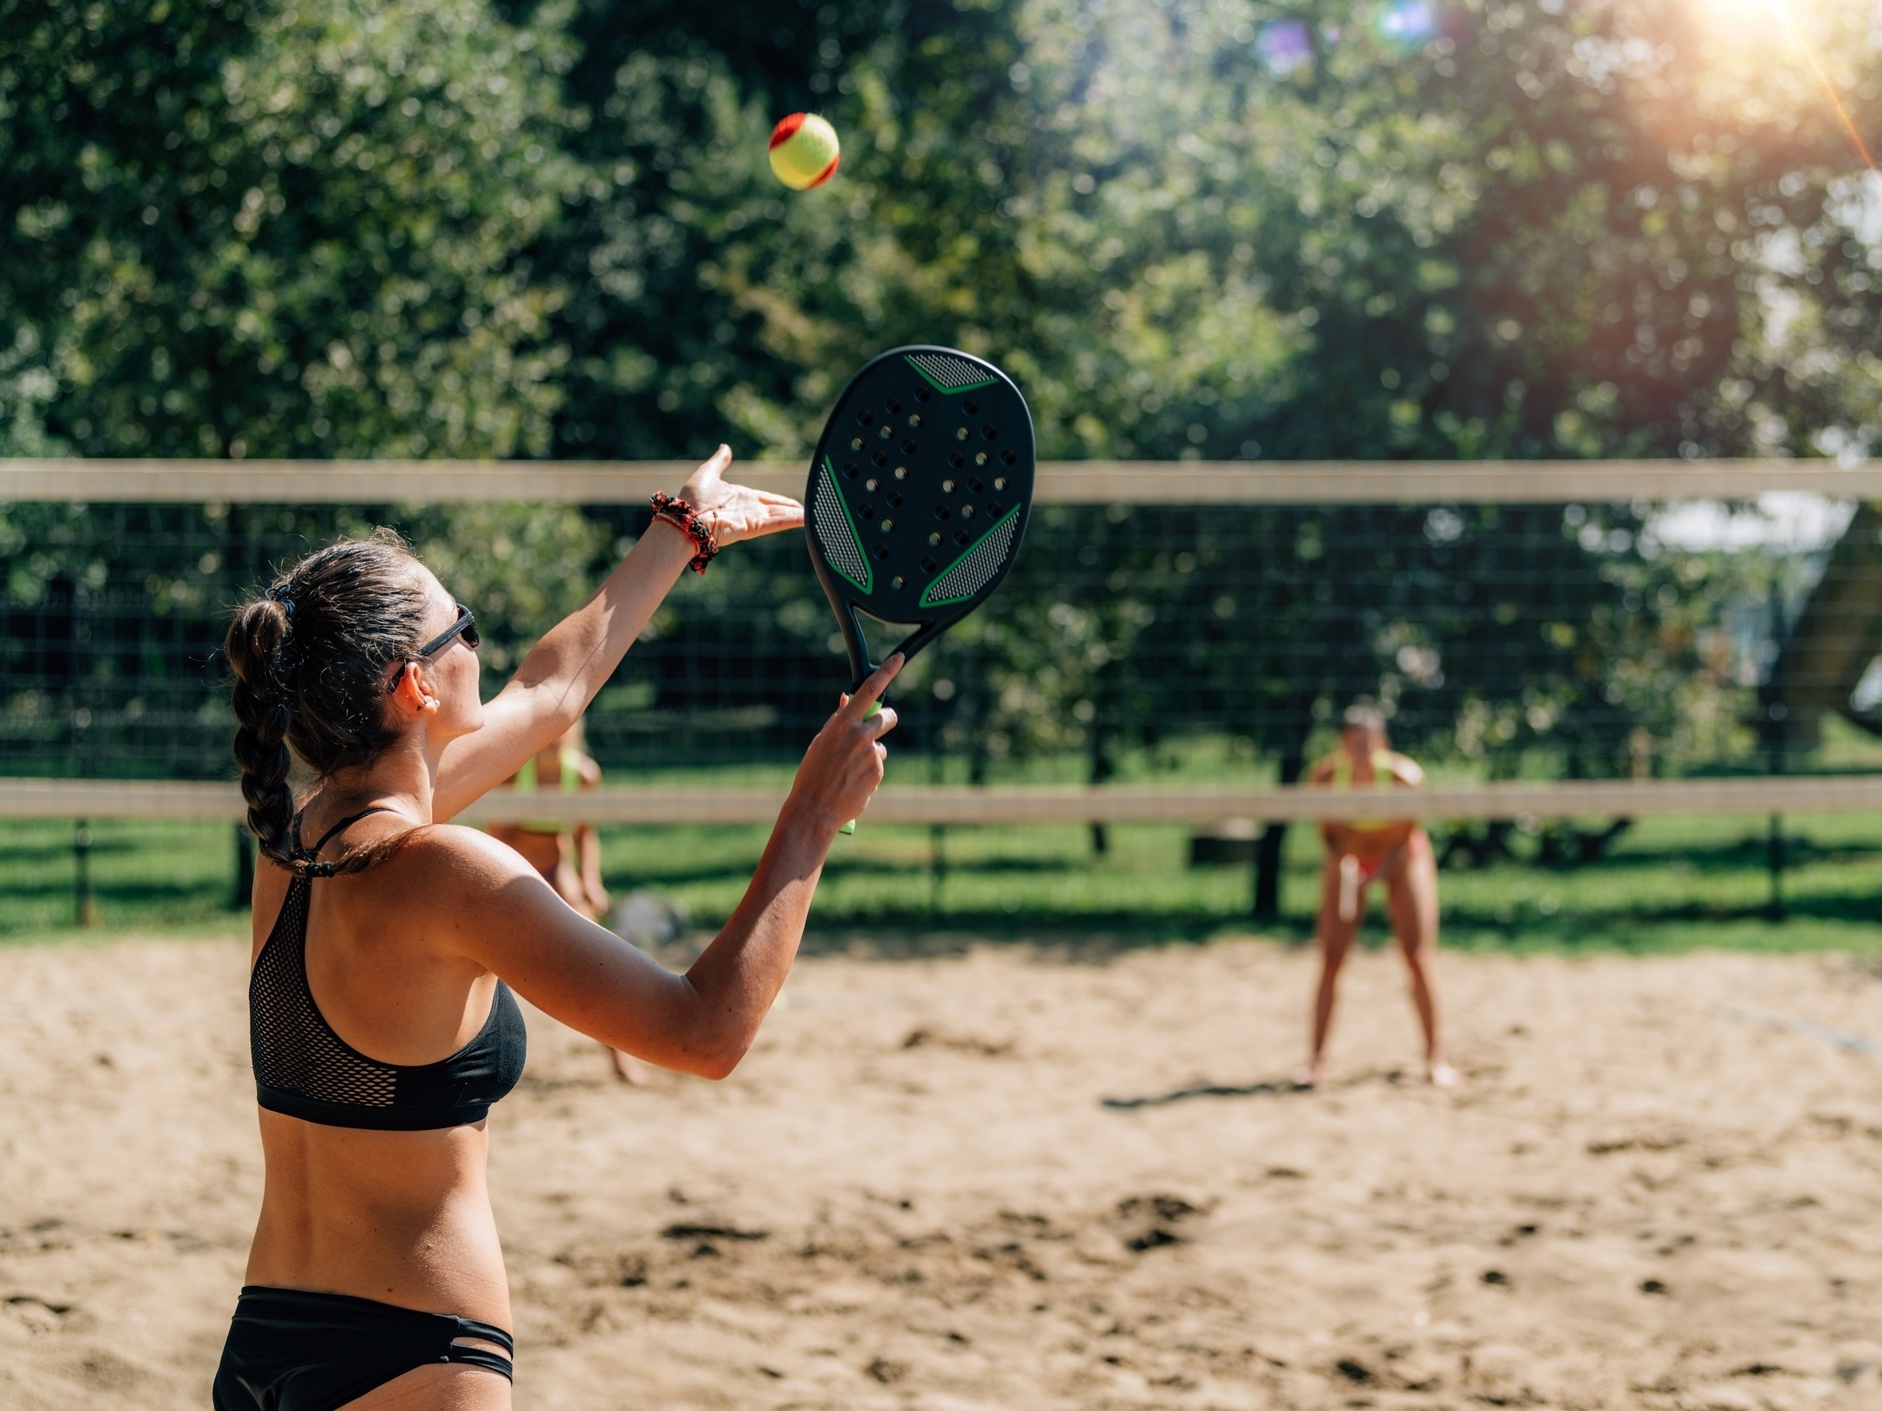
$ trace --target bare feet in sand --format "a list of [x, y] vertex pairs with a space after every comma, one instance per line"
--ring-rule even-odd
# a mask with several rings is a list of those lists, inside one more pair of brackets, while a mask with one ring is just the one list
[[[1462, 1077], [1454, 1067], [1442, 1059], [1429, 1062], [1427, 1070], [1428, 1080], [1432, 1086], [1443, 1088], [1458, 1087]], [[1308, 1090], [1317, 1088], [1324, 1080], [1324, 1066], [1317, 1064], [1299, 1066], [1290, 1073], [1289, 1082], [1295, 1089]]]

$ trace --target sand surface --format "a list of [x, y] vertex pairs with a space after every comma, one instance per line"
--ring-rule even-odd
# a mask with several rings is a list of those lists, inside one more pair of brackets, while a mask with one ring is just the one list
[[[518, 1408], [1712, 1408], [1882, 1408], [1882, 1060], [1790, 1021], [1882, 1040], [1882, 978], [1839, 956], [1561, 960], [1447, 956], [1443, 971], [1466, 1088], [1442, 1094], [1414, 1082], [1415, 1043], [1394, 957], [1366, 953], [1352, 969], [1332, 1085], [1313, 1095], [1267, 1089], [1295, 1062], [1312, 961], [1305, 953], [1248, 941], [1077, 958], [1005, 947], [933, 959], [806, 958], [748, 1062], [723, 1085], [665, 1075], [650, 1091], [617, 1086], [596, 1047], [532, 1012], [530, 1071], [494, 1120], [493, 1181], [519, 1316]], [[244, 949], [226, 941], [0, 951], [0, 1407], [201, 1408], [237, 1287], [261, 1180], [245, 1051]]]

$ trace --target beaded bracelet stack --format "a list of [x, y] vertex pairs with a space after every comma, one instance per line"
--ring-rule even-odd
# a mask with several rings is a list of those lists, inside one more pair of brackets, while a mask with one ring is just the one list
[[718, 554], [719, 548], [710, 531], [701, 521], [697, 510], [687, 501], [656, 492], [651, 499], [652, 510], [655, 518], [667, 520], [688, 535], [699, 548], [689, 565], [693, 572], [703, 574], [711, 560]]

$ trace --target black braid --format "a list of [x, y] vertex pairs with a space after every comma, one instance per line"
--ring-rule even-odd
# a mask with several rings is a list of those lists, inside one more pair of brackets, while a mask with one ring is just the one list
[[242, 774], [241, 787], [247, 806], [247, 820], [263, 854], [283, 866], [294, 867], [289, 836], [295, 805], [288, 781], [293, 759], [285, 742], [291, 717], [283, 676], [282, 652], [289, 626], [281, 603], [264, 597], [241, 608], [232, 622], [225, 647], [235, 679], [231, 705], [238, 725], [232, 749]]

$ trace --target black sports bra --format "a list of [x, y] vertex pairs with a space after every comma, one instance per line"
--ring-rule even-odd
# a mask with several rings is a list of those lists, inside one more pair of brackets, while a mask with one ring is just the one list
[[[477, 1035], [456, 1054], [432, 1064], [399, 1066], [368, 1058], [342, 1040], [320, 1013], [307, 979], [304, 950], [312, 877], [298, 874], [291, 882], [279, 916], [255, 964], [250, 981], [251, 1054], [259, 1104], [263, 1108], [322, 1125], [383, 1130], [433, 1130], [477, 1122], [519, 1082], [526, 1056], [526, 1032], [521, 1012], [508, 986], [499, 979], [487, 1020]], [[311, 861], [337, 833], [367, 815], [386, 810], [375, 807], [341, 820], [310, 851], [299, 848], [299, 818], [294, 825], [294, 855]]]

